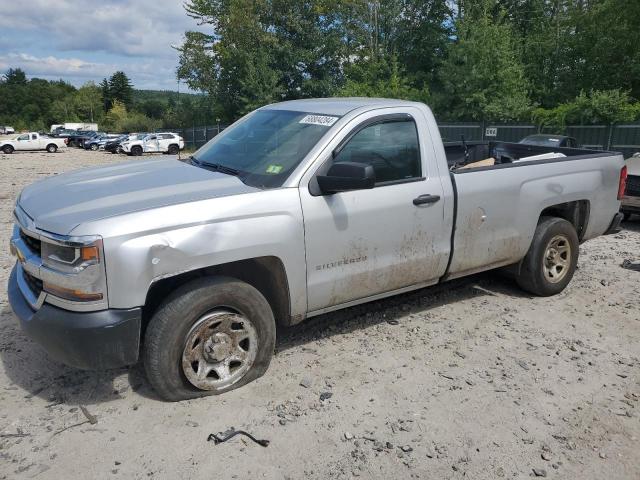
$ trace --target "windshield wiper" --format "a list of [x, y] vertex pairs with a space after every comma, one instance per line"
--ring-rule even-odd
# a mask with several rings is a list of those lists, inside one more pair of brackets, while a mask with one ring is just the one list
[[222, 173], [234, 176], [241, 176], [241, 172], [231, 167], [230, 167], [215, 163], [210, 163], [199, 160], [193, 156], [190, 156], [189, 159], [190, 163], [199, 167], [214, 171], [218, 171]]

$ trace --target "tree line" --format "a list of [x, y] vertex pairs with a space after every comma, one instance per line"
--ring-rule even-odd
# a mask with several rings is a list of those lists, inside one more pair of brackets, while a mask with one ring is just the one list
[[98, 123], [100, 129], [117, 132], [150, 131], [160, 128], [173, 128], [207, 121], [205, 114], [213, 115], [206, 99], [195, 95], [172, 92], [134, 89], [130, 80], [124, 72], [116, 72], [108, 78], [103, 79], [97, 86], [94, 82], [89, 82], [78, 88], [62, 80], [50, 81], [38, 78], [29, 79], [23, 70], [17, 68], [8, 70], [0, 79], [0, 125], [12, 125], [17, 131], [24, 130], [49, 131], [51, 125], [69, 122]]
[[289, 99], [335, 96], [391, 97], [428, 102], [439, 121], [525, 121], [561, 129], [568, 124], [619, 123], [640, 120], [640, 52], [636, 39], [640, 16], [640, 0], [305, 0], [186, 0], [186, 14], [197, 20], [199, 31], [187, 31], [179, 49], [178, 77], [200, 95], [136, 91], [124, 72], [117, 72], [97, 85], [91, 82], [77, 88], [65, 82], [28, 78], [22, 70], [10, 69], [0, 80], [0, 125], [11, 125], [20, 129], [48, 129], [50, 124], [71, 121], [98, 122], [103, 129], [125, 131], [148, 130], [230, 122], [258, 106]]
[[192, 89], [208, 93], [219, 117], [229, 121], [262, 104], [289, 99], [330, 96], [374, 96], [402, 98], [429, 102], [440, 121], [532, 121], [560, 128], [567, 123], [617, 122], [638, 120], [640, 114], [640, 50], [636, 46], [640, 16], [639, 0], [308, 0], [304, 2], [285, 0], [187, 0], [186, 11], [200, 26], [199, 31], [188, 31], [180, 48], [178, 74]]

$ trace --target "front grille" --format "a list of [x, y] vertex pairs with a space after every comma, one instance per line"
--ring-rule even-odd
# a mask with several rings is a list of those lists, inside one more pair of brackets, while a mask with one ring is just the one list
[[632, 175], [628, 175], [627, 179], [625, 195], [630, 196], [640, 196], [640, 176]]
[[39, 257], [41, 254], [41, 241], [24, 233], [21, 229], [20, 231], [20, 236], [21, 238], [32, 252], [37, 254]]
[[42, 280], [36, 278], [31, 275], [24, 270], [23, 271], [23, 275], [26, 282], [30, 289], [37, 298], [43, 290], [43, 284]]

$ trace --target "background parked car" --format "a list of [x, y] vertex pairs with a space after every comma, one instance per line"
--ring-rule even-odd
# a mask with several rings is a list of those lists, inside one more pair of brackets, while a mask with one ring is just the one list
[[532, 145], [567, 148], [579, 148], [575, 138], [563, 135], [556, 135], [536, 134], [525, 137], [517, 143]]
[[52, 137], [34, 132], [22, 134], [11, 139], [0, 141], [0, 150], [6, 154], [10, 154], [16, 151], [45, 150], [50, 153], [55, 153], [58, 149], [66, 146], [66, 140]]
[[57, 129], [53, 132], [51, 134], [52, 137], [61, 138], [68, 138], [72, 136], [74, 136], [78, 134], [77, 130], [61, 128]]
[[127, 154], [137, 156], [146, 153], [166, 153], [174, 155], [184, 148], [184, 139], [177, 134], [166, 132], [150, 134], [140, 139], [126, 141], [121, 144], [122, 151]]
[[114, 154], [117, 153], [122, 153], [121, 144], [126, 141], [130, 141], [144, 138], [146, 136], [150, 134], [145, 132], [145, 133], [124, 134], [113, 140], [106, 143], [104, 149], [109, 152]]
[[84, 141], [83, 146], [85, 150], [91, 150], [96, 151], [102, 148], [103, 149], [106, 143], [109, 141], [119, 137], [119, 135], [115, 134], [101, 134], [103, 135], [98, 135]]
[[624, 220], [629, 220], [632, 214], [640, 215], [640, 153], [636, 153], [630, 158], [625, 161], [627, 168], [627, 178], [625, 194], [622, 199], [621, 211], [624, 215]]
[[9, 126], [0, 126], [0, 134], [6, 135], [15, 133], [15, 131], [13, 127]]

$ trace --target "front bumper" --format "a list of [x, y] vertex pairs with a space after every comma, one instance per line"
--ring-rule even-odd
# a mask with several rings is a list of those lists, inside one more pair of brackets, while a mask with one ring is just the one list
[[12, 271], [8, 286], [9, 302], [20, 323], [23, 330], [46, 350], [51, 357], [65, 364], [82, 369], [107, 369], [131, 365], [138, 362], [141, 328], [141, 308], [123, 310], [111, 309], [89, 312], [73, 312], [44, 303], [36, 311], [31, 307], [18, 287], [18, 269], [16, 265]]

